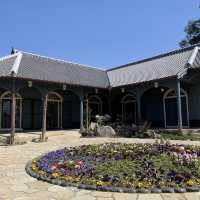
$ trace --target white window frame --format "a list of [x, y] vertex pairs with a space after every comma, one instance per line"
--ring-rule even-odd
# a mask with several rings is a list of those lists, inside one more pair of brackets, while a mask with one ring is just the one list
[[[63, 101], [63, 97], [59, 94], [56, 92], [49, 92], [47, 96], [47, 102], [56, 102], [57, 104], [58, 113], [56, 114], [58, 115], [57, 128], [62, 128], [62, 111]], [[58, 99], [53, 99], [49, 98], [50, 95], [54, 95], [58, 97]], [[48, 105], [47, 107], [47, 113], [48, 111]]]
[[[98, 106], [98, 114], [101, 115], [102, 115], [102, 105], [103, 103], [100, 97], [96, 95], [91, 95], [90, 97], [89, 95], [88, 102], [90, 108], [90, 104], [93, 104], [94, 106], [94, 104]], [[94, 101], [95, 98], [97, 101]]]
[[[136, 110], [136, 99], [134, 95], [132, 94], [125, 94], [127, 95], [123, 96], [121, 101], [122, 107], [122, 121], [126, 120], [125, 119], [126, 113], [125, 105], [129, 103], [134, 103], [135, 110], [134, 117], [135, 115], [134, 119], [135, 118], [133, 123], [136, 123], [136, 113], [137, 115]], [[127, 101], [126, 99], [131, 97], [133, 100], [131, 100]]]
[[[3, 93], [2, 94], [0, 97], [0, 127], [2, 130], [6, 130], [8, 128], [2, 128], [2, 104], [3, 100], [11, 100], [12, 102], [12, 98], [11, 96], [9, 97], [4, 97], [9, 94], [11, 95], [13, 94], [9, 91], [7, 91]], [[16, 129], [22, 129], [22, 108], [23, 110], [22, 106], [22, 102], [23, 100], [20, 94], [19, 93], [15, 93], [15, 99], [20, 101], [20, 125], [19, 123], [20, 127], [16, 127]], [[9, 127], [8, 129], [10, 129]]]
[[[164, 122], [165, 128], [176, 128], [178, 127], [178, 123], [177, 126], [167, 126], [166, 119], [166, 107], [165, 102], [166, 104], [165, 100], [168, 99], [176, 99], [177, 97], [175, 89], [168, 89], [163, 96], [163, 101], [164, 117]], [[187, 126], [184, 126], [184, 128], [189, 128], [189, 111], [188, 100], [188, 96], [187, 92], [183, 89], [181, 88], [180, 92], [181, 94], [181, 98], [184, 97], [186, 98], [186, 110], [187, 114], [186, 112], [187, 118]], [[174, 95], [172, 96], [167, 96], [173, 91], [174, 91]]]

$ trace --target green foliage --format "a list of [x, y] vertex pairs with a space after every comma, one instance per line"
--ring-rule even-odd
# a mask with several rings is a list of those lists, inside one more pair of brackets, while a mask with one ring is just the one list
[[161, 155], [153, 156], [151, 158], [152, 163], [153, 167], [157, 170], [160, 170], [162, 168], [163, 171], [167, 174], [168, 172], [174, 168], [174, 164], [173, 164], [171, 156], [166, 154], [159, 154]]
[[[67, 181], [84, 184], [95, 185], [99, 187], [105, 186], [112, 186], [132, 188], [158, 188], [171, 187], [200, 186], [200, 147], [192, 145], [174, 145], [167, 142], [159, 143], [158, 141], [154, 144], [141, 144], [111, 143], [87, 145], [83, 145], [79, 147], [67, 148], [47, 154], [43, 157], [37, 160], [32, 160], [32, 170], [45, 173], [52, 178], [57, 178], [57, 177], [66, 179]], [[182, 136], [182, 133], [177, 133], [178, 137]]]
[[196, 141], [200, 140], [200, 137], [197, 135], [190, 133], [184, 133], [184, 134], [180, 132], [176, 131], [178, 132], [170, 132], [172, 133], [168, 132], [162, 132], [161, 131], [160, 136], [166, 140], [166, 139], [173, 140], [196, 140]]
[[200, 43], [200, 19], [196, 20], [193, 20], [188, 22], [187, 26], [185, 28], [186, 38], [179, 43], [181, 47], [185, 47], [199, 43]]
[[118, 161], [112, 160], [106, 162], [101, 165], [97, 166], [94, 173], [97, 174], [112, 176], [123, 176], [125, 175], [129, 177], [133, 177], [135, 176], [135, 172], [140, 168], [140, 163], [128, 160], [120, 160]]

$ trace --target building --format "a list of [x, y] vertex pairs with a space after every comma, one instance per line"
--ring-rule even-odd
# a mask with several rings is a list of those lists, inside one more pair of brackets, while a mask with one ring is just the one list
[[88, 114], [93, 119], [96, 114], [102, 114], [109, 113], [113, 119], [120, 118], [126, 123], [133, 123], [138, 124], [146, 120], [152, 122], [152, 127], [173, 128], [177, 128], [200, 127], [200, 47], [197, 45], [180, 49], [166, 53], [153, 57], [107, 70], [103, 70], [61, 60], [46, 57], [26, 52], [15, 50], [9, 55], [0, 59], [0, 130], [5, 130], [14, 129], [21, 130], [56, 129], [79, 128], [88, 123]]

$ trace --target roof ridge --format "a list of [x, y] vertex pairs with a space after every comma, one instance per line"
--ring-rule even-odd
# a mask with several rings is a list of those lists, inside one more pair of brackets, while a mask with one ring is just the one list
[[133, 62], [122, 65], [105, 70], [108, 72], [116, 69], [118, 69], [123, 68], [128, 66], [137, 64], [149, 61], [160, 58], [174, 54], [182, 52], [189, 50], [193, 49], [192, 48], [200, 46], [200, 43], [197, 43], [197, 44], [189, 46], [190, 47], [187, 47], [176, 49], [163, 53], [147, 58], [139, 60], [137, 60]]
[[17, 52], [16, 54], [17, 56], [14, 63], [13, 64], [13, 65], [10, 71], [10, 75], [15, 76], [17, 75], [18, 71], [21, 61], [23, 54], [21, 52]]
[[15, 54], [9, 55], [4, 56], [0, 58], [0, 61], [4, 61], [3, 60], [11, 58], [17, 56], [16, 52]]
[[29, 52], [24, 51], [16, 49], [15, 48], [15, 52], [20, 52], [26, 54], [27, 54], [41, 58], [56, 62], [65, 63], [76, 65], [79, 65], [77, 66], [87, 68], [100, 71], [105, 72], [107, 71], [104, 69], [103, 69], [96, 67], [88, 65], [81, 64], [65, 60], [54, 58], [46, 56], [41, 56], [43, 55], [36, 54]]
[[190, 57], [189, 58], [187, 63], [191, 66], [192, 66], [196, 58], [198, 52], [200, 48], [197, 46], [193, 49], [193, 50]]

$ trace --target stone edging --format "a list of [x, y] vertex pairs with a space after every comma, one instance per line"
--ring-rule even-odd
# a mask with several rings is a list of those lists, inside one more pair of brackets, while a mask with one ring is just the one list
[[[111, 192], [130, 193], [173, 193], [177, 193], [194, 192], [198, 192], [200, 191], [200, 187], [193, 187], [175, 188], [168, 187], [161, 189], [157, 188], [147, 189], [137, 189], [131, 188], [113, 187], [109, 187], [107, 186], [103, 187], [99, 187], [95, 185], [90, 185], [74, 183], [70, 183], [64, 180], [62, 180], [58, 178], [51, 179], [43, 175], [41, 175], [36, 172], [32, 170], [32, 160], [28, 162], [25, 168], [26, 172], [32, 177], [36, 178], [36, 179], [44, 181], [55, 185], [59, 185], [64, 187], [69, 186], [76, 187], [80, 189], [94, 190], [97, 191]], [[38, 159], [42, 156], [40, 156], [35, 159]]]

